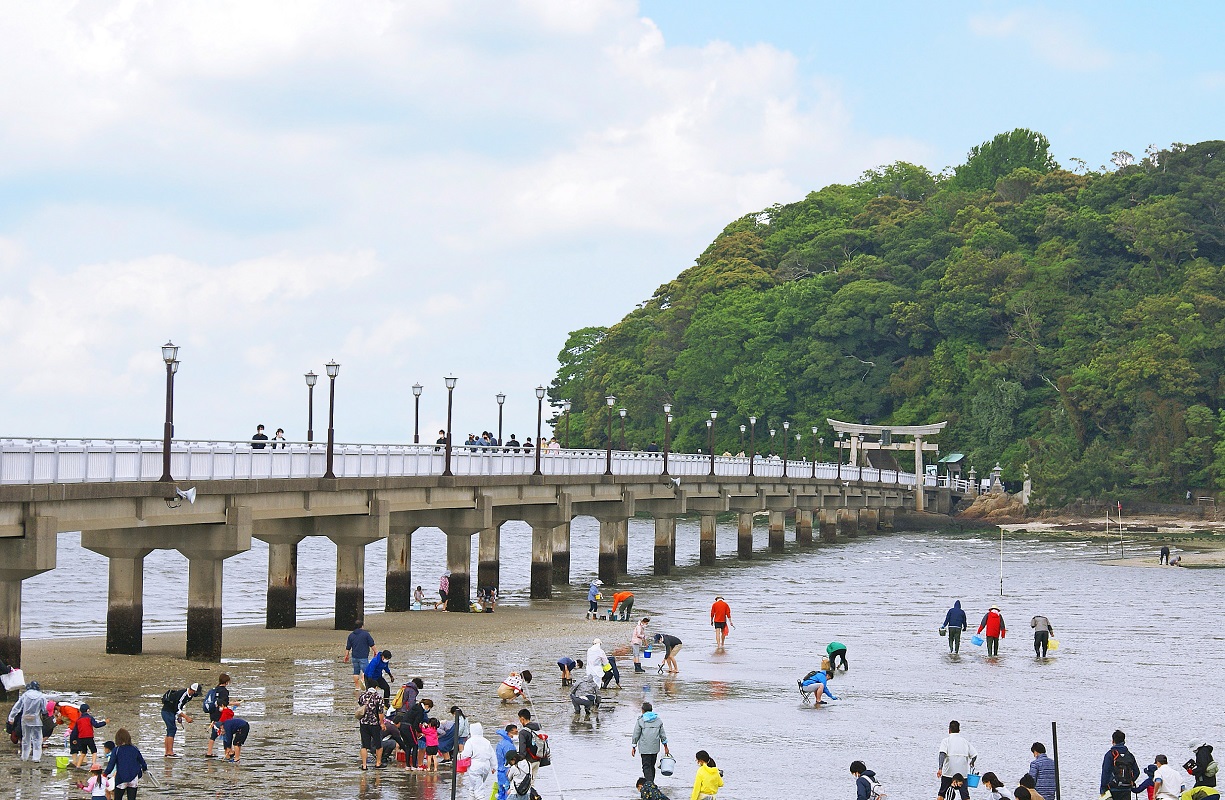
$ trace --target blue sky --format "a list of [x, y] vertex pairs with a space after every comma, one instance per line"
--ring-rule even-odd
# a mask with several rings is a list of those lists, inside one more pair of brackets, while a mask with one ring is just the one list
[[1215, 37], [1225, 14], [1215, 3], [1158, 10], [1136, 3], [891, 3], [855, 4], [533, 0], [425, 2], [127, 2], [50, 0], [38, 4], [6, 3], [0, 94], [0, 277], [1, 435], [159, 437], [162, 399], [158, 346], [169, 337], [181, 345], [177, 432], [191, 438], [246, 438], [257, 422], [304, 434], [304, 371], [340, 360], [338, 436], [346, 441], [403, 441], [411, 431], [411, 384], [424, 383], [422, 430], [437, 430], [444, 412], [442, 376], [458, 374], [456, 433], [495, 426], [495, 393], [507, 392], [507, 426], [522, 435], [534, 425], [534, 385], [549, 382], [567, 332], [588, 324], [610, 324], [684, 268], [732, 219], [899, 159], [938, 169], [961, 162], [970, 146], [1022, 125], [1048, 134], [1058, 159], [1106, 164], [1113, 150], [1219, 138], [1225, 64]]

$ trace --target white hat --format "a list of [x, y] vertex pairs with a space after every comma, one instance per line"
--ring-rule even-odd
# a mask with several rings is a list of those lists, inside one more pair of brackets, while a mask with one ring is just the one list
[[593, 584], [598, 585], [596, 586], [602, 585], [602, 581], [601, 580], [597, 578], [598, 579], [593, 580]]
[[199, 693], [201, 690], [201, 684], [197, 683], [192, 683], [189, 688], [189, 690], [195, 693]]
[[598, 637], [593, 640], [593, 644], [597, 646], [601, 645], [601, 641]]

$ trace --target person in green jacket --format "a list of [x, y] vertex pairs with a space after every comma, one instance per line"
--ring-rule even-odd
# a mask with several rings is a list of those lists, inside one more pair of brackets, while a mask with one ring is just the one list
[[849, 669], [846, 655], [847, 653], [847, 648], [844, 644], [834, 641], [829, 643], [826, 649], [831, 671], [836, 670], [838, 663], [840, 658], [844, 672]]

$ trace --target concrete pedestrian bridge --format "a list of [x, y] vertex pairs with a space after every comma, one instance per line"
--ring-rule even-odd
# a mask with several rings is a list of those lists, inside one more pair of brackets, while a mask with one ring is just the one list
[[[797, 544], [812, 545], [814, 518], [823, 539], [892, 527], [895, 509], [938, 506], [942, 495], [971, 489], [926, 475], [916, 492], [916, 474], [835, 463], [756, 458], [591, 450], [541, 451], [454, 447], [448, 460], [442, 446], [337, 444], [334, 448], [334, 478], [326, 476], [324, 447], [317, 443], [288, 443], [282, 448], [253, 448], [251, 442], [173, 441], [170, 462], [174, 482], [163, 482], [163, 443], [159, 440], [0, 439], [0, 659], [20, 665], [22, 580], [55, 568], [58, 532], [81, 531], [81, 545], [110, 559], [106, 652], [136, 654], [142, 651], [144, 557], [156, 549], [174, 549], [188, 558], [187, 658], [218, 662], [222, 652], [223, 561], [250, 548], [253, 537], [268, 543], [267, 628], [291, 628], [296, 624], [298, 543], [307, 536], [325, 536], [336, 544], [335, 627], [348, 630], [363, 613], [366, 544], [387, 539], [386, 611], [408, 611], [411, 601], [410, 551], [414, 531], [439, 528], [446, 536], [451, 588], [448, 611], [467, 611], [473, 591], [470, 563], [474, 536], [478, 547], [477, 587], [498, 586], [501, 524], [509, 520], [524, 520], [532, 530], [531, 598], [551, 598], [553, 587], [570, 582], [570, 520], [579, 515], [599, 520], [599, 577], [613, 586], [627, 571], [629, 518], [649, 514], [655, 521], [654, 572], [666, 576], [674, 566], [677, 516], [700, 515], [700, 565], [715, 563], [716, 514], [738, 512], [738, 556], [752, 559], [752, 522], [757, 512], [769, 512], [769, 549], [784, 549], [784, 513], [795, 510]], [[194, 503], [177, 494], [194, 488]]]

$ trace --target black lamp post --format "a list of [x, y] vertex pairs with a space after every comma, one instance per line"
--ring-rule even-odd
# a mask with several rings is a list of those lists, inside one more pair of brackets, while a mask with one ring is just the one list
[[414, 398], [414, 444], [419, 444], [419, 408], [420, 398], [424, 387], [420, 383], [415, 383], [412, 387]]
[[308, 418], [307, 441], [313, 443], [313, 389], [317, 382], [318, 377], [312, 370], [304, 375], [305, 381], [308, 388]]
[[620, 449], [622, 452], [626, 451], [625, 428], [625, 422], [627, 414], [627, 410], [625, 407], [621, 407], [618, 411], [620, 419]]
[[[543, 399], [545, 396], [545, 389], [542, 385], [535, 388], [535, 393], [538, 399], [538, 420], [535, 453], [535, 466], [534, 475], [542, 475], [541, 463], [542, 441], [542, 415]], [[501, 404], [504, 399], [504, 395], [499, 395], [499, 431], [501, 427]]]
[[[498, 432], [497, 436], [498, 444], [501, 445], [503, 433], [503, 407], [506, 397], [504, 393], [499, 392], [496, 396], [498, 407]], [[537, 439], [539, 439], [539, 430]]]
[[333, 470], [334, 460], [334, 414], [335, 380], [339, 372], [340, 365], [333, 360], [325, 364], [325, 371], [330, 380], [329, 387], [329, 413], [328, 432], [326, 450], [326, 466], [324, 478], [332, 479], [336, 477]]
[[562, 406], [565, 418], [564, 448], [569, 449], [570, 421], [571, 400], [564, 400]]
[[862, 484], [863, 479], [862, 468], [864, 462], [863, 449], [864, 435], [861, 433], [856, 436], [857, 442], [857, 447], [855, 451], [856, 455], [856, 464], [858, 480]]
[[790, 425], [789, 421], [784, 421], [783, 424], [784, 433], [782, 441], [783, 443], [783, 454], [782, 452], [783, 466], [782, 477], [787, 478], [788, 462], [787, 451], [788, 441], [787, 439]]
[[710, 410], [710, 420], [707, 421], [709, 435], [710, 459], [710, 465], [709, 476], [715, 476], [715, 454], [713, 436], [714, 421], [717, 419], [717, 410]]
[[749, 417], [750, 425], [750, 438], [749, 461], [749, 476], [754, 477], [755, 451], [755, 426], [757, 419], [754, 415]]
[[607, 448], [605, 475], [612, 476], [612, 426], [613, 408], [616, 402], [616, 396], [610, 395], [605, 397], [608, 411]]
[[177, 369], [177, 352], [179, 348], [168, 341], [161, 349], [166, 368], [165, 420], [164, 425], [163, 448], [163, 470], [160, 482], [173, 482], [170, 465], [171, 459], [171, 441], [173, 433], [173, 377]]
[[666, 403], [662, 406], [665, 414], [665, 428], [663, 458], [663, 469], [662, 474], [666, 476], [669, 474], [668, 469], [668, 458], [670, 443], [670, 426], [672, 419], [672, 404]]
[[448, 390], [447, 411], [447, 419], [445, 439], [445, 446], [444, 469], [443, 476], [452, 476], [451, 464], [452, 446], [453, 437], [452, 432], [453, 391], [458, 379], [452, 376], [448, 376], [443, 379]]

